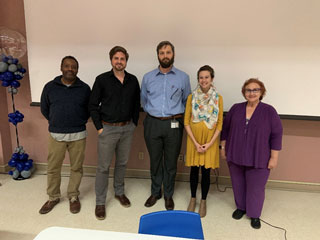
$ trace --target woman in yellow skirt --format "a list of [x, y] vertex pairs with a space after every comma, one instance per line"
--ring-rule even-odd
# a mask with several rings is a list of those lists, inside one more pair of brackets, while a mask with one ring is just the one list
[[187, 139], [186, 162], [186, 166], [191, 167], [190, 176], [191, 199], [187, 210], [194, 212], [196, 205], [196, 194], [198, 183], [200, 166], [202, 175], [201, 184], [201, 199], [199, 211], [200, 216], [203, 217], [206, 215], [206, 200], [210, 185], [210, 170], [219, 167], [219, 135], [222, 129], [223, 115], [223, 101], [222, 96], [219, 95], [213, 84], [214, 75], [214, 71], [210, 66], [206, 65], [199, 69], [197, 74], [198, 84], [195, 90], [188, 96], [185, 113], [184, 124], [188, 135]]

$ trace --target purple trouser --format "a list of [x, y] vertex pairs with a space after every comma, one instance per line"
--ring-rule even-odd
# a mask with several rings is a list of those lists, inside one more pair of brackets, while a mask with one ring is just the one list
[[261, 214], [265, 196], [265, 186], [268, 179], [270, 173], [270, 169], [258, 169], [251, 167], [243, 166], [228, 162], [229, 169], [231, 178], [234, 195], [235, 202], [238, 209], [246, 211], [247, 216], [253, 218], [259, 218]]

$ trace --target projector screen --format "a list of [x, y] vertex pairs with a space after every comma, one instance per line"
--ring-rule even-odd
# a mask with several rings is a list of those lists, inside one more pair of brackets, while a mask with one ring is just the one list
[[241, 93], [242, 84], [249, 78], [256, 77], [263, 81], [267, 90], [267, 94], [263, 101], [274, 106], [281, 115], [320, 116], [320, 81], [319, 77], [320, 59], [320, 0], [259, 0], [232, 0], [228, 1], [216, 0], [201, 0], [197, 1], [179, 0], [146, 0], [118, 1], [96, 0], [85, 1], [75, 0], [24, 0], [32, 101], [39, 102], [43, 86], [60, 73], [60, 60], [67, 55], [74, 55], [80, 63], [78, 76], [92, 87], [96, 76], [111, 69], [108, 53], [113, 46], [118, 45], [125, 47], [130, 55], [126, 70], [138, 77], [140, 84], [144, 74], [158, 66], [156, 47], [161, 40], [170, 40], [175, 46], [175, 66], [189, 74], [192, 88], [197, 84], [196, 72], [202, 66], [207, 64], [213, 67], [216, 73], [214, 82], [217, 89], [224, 99], [224, 110], [228, 111], [233, 104], [244, 100]]

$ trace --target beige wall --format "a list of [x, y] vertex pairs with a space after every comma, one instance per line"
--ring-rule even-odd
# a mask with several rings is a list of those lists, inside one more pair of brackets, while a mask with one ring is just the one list
[[[299, 182], [320, 183], [320, 163], [319, 159], [320, 153], [320, 121], [312, 121], [282, 120], [284, 128], [283, 150], [281, 151], [278, 168], [272, 171], [270, 179], [277, 180]], [[39, 107], [30, 107], [31, 99], [29, 77], [27, 74], [21, 81], [21, 86], [18, 93], [15, 97], [16, 103], [16, 109], [23, 113], [25, 116], [24, 122], [19, 125], [19, 133], [20, 143], [31, 157], [37, 163], [46, 163], [47, 153], [47, 138], [48, 140], [47, 122], [41, 114]], [[5, 89], [1, 87], [0, 92], [0, 107], [1, 111], [0, 120], [0, 167], [4, 167], [7, 163], [16, 145], [15, 130], [11, 124], [9, 125], [7, 117], [8, 112], [12, 112], [11, 97], [7, 94]], [[25, 25], [23, 4], [23, 0], [1, 0], [1, 7], [0, 14], [3, 25], [13, 30], [20, 31], [25, 37]], [[143, 137], [143, 130], [142, 121], [146, 114], [141, 113], [139, 123], [134, 135], [130, 158], [128, 165], [128, 169], [136, 169], [149, 170], [149, 159]], [[92, 122], [88, 122], [88, 134], [85, 165], [90, 166], [96, 166], [97, 160], [96, 146], [97, 134]], [[229, 175], [225, 162], [221, 162], [220, 175], [225, 176]], [[178, 172], [189, 172], [188, 168], [183, 166], [183, 162], [179, 162]], [[27, 55], [20, 60], [24, 67], [28, 68]], [[138, 159], [138, 152], [144, 152], [145, 159], [141, 160]], [[185, 152], [185, 137], [182, 152]]]

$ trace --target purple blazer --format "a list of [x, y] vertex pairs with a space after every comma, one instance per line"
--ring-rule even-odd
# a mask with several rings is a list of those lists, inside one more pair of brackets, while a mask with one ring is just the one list
[[221, 140], [226, 140], [226, 149], [227, 161], [242, 166], [248, 166], [256, 168], [267, 168], [271, 154], [271, 150], [281, 150], [282, 144], [282, 138], [283, 130], [280, 118], [275, 109], [270, 105], [260, 102], [256, 108], [248, 124], [246, 126], [246, 108], [247, 102], [234, 104], [226, 116], [223, 123], [223, 129], [221, 135]]

